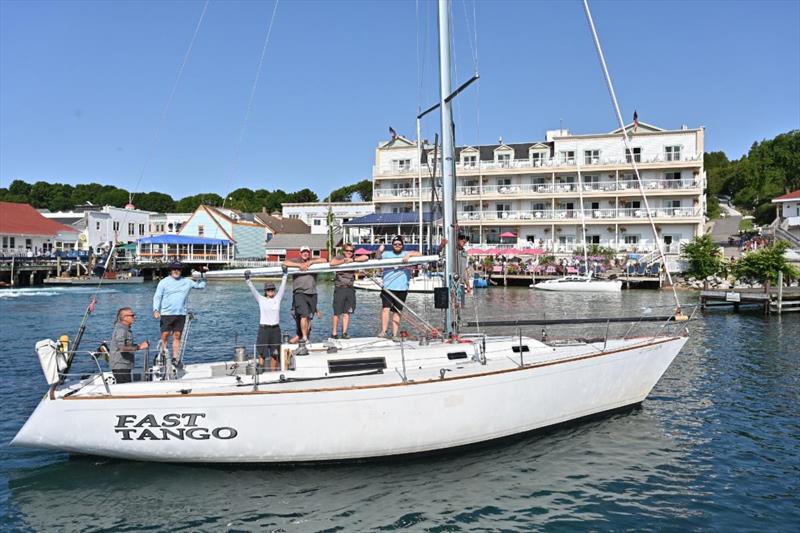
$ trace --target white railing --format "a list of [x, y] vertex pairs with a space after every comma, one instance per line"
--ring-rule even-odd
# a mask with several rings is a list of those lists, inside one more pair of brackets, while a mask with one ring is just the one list
[[[499, 211], [494, 210], [476, 211], [458, 211], [457, 216], [459, 221], [467, 222], [474, 221], [511, 221], [515, 220], [550, 221], [579, 220], [581, 216], [580, 210], [558, 209], [554, 210], [521, 210]], [[584, 213], [587, 220], [596, 219], [607, 219], [612, 222], [616, 219], [647, 219], [645, 208], [611, 208], [609, 209], [586, 209]], [[654, 218], [689, 218], [702, 216], [701, 208], [683, 207], [657, 207], [651, 209]]]
[[[374, 189], [373, 194], [373, 198], [391, 198], [414, 199], [418, 199], [420, 195], [419, 189], [415, 188], [398, 188], [394, 189]], [[431, 189], [425, 186], [422, 190], [423, 200], [430, 200]]]

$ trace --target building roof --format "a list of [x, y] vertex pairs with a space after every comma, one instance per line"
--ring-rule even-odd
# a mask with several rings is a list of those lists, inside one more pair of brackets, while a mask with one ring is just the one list
[[276, 234], [311, 234], [311, 228], [303, 221], [297, 218], [279, 217], [262, 213], [255, 213], [255, 218], [257, 219]]
[[[269, 255], [270, 250], [279, 249], [298, 249], [302, 246], [309, 246], [312, 250], [319, 249], [327, 249], [328, 234], [316, 234], [306, 233], [296, 234], [284, 233], [282, 234], [276, 234], [271, 240], [266, 243], [266, 251]], [[334, 242], [337, 243], [340, 239], [340, 234], [334, 235]]]
[[[374, 213], [353, 219], [343, 224], [346, 226], [369, 226], [392, 225], [413, 225], [419, 223], [419, 216], [418, 212], [407, 212], [405, 213]], [[423, 214], [423, 223], [430, 223], [433, 216], [429, 211]], [[440, 219], [441, 215], [437, 213], [434, 220]]]
[[207, 245], [230, 244], [230, 241], [226, 239], [219, 239], [181, 235], [164, 234], [156, 236], [143, 238], [136, 240], [140, 244], [186, 244]]
[[55, 221], [45, 218], [29, 204], [25, 204], [6, 202], [0, 202], [0, 234], [15, 235], [55, 236], [61, 233], [79, 233], [75, 229]]
[[800, 200], [800, 190], [797, 190], [772, 199], [772, 203], [780, 203], [789, 201]]

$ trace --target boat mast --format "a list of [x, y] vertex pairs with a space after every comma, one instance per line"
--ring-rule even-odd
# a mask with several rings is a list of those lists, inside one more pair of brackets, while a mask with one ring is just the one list
[[588, 249], [588, 245], [586, 237], [586, 223], [583, 197], [582, 193], [583, 189], [583, 183], [580, 166], [579, 150], [576, 145], [575, 151], [577, 174], [580, 209], [580, 213], [582, 229], [583, 249], [584, 260], [585, 276], [591, 278], [592, 276], [589, 272]]
[[444, 235], [448, 242], [445, 258], [445, 284], [451, 297], [446, 313], [445, 333], [446, 339], [458, 333], [454, 310], [456, 303], [452, 297], [453, 290], [456, 286], [457, 245], [456, 222], [455, 173], [454, 129], [452, 117], [450, 46], [450, 30], [449, 17], [451, 0], [438, 0], [438, 11], [440, 76], [440, 103], [442, 146], [443, 216], [443, 225]]
[[416, 153], [417, 178], [419, 198], [419, 215], [418, 219], [419, 223], [419, 252], [424, 254], [423, 247], [423, 234], [424, 230], [423, 225], [423, 208], [424, 202], [422, 182], [422, 169], [421, 165], [422, 161], [421, 132], [421, 118], [418, 114], [416, 121], [417, 148]]

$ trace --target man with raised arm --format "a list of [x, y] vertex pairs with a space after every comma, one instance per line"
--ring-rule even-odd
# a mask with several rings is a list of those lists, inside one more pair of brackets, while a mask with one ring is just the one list
[[[381, 318], [381, 331], [378, 336], [387, 337], [390, 310], [392, 315], [392, 339], [399, 342], [399, 327], [401, 319], [401, 315], [408, 292], [411, 269], [407, 267], [395, 267], [383, 269], [383, 288], [381, 292], [382, 309]], [[384, 243], [379, 246], [376, 255], [377, 259], [385, 259], [402, 258], [405, 263], [412, 257], [420, 256], [421, 252], [404, 250], [404, 242], [401, 235], [397, 235], [392, 241], [392, 251], [384, 252]]]
[[[347, 332], [348, 328], [350, 315], [355, 311], [356, 303], [356, 294], [354, 286], [355, 275], [355, 271], [337, 271], [335, 274], [334, 283], [332, 329], [332, 338], [338, 339], [338, 327], [340, 315], [342, 324], [342, 339], [348, 339], [349, 336]], [[367, 255], [354, 256], [355, 250], [353, 244], [349, 243], [344, 245], [342, 255], [337, 256], [330, 261], [330, 266], [336, 266], [356, 262], [363, 262], [369, 259]]]
[[183, 264], [178, 261], [174, 261], [169, 265], [170, 275], [159, 282], [153, 300], [153, 317], [160, 320], [161, 341], [162, 349], [166, 350], [168, 339], [171, 334], [173, 338], [172, 347], [172, 363], [178, 368], [181, 364], [181, 337], [185, 325], [189, 292], [193, 289], [204, 289], [207, 284], [202, 272], [192, 272], [192, 279], [182, 277]]

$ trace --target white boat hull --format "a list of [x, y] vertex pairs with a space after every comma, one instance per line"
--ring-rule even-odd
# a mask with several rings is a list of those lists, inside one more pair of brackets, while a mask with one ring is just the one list
[[553, 291], [586, 292], [620, 292], [622, 288], [622, 282], [617, 280], [576, 279], [564, 278], [543, 281], [532, 285], [533, 288], [543, 290]]
[[[11, 444], [136, 460], [178, 462], [291, 462], [352, 460], [436, 451], [505, 437], [642, 402], [686, 342], [686, 337], [662, 337], [658, 338], [610, 342], [608, 351], [602, 353], [602, 346], [550, 347], [525, 337], [524, 342], [532, 347], [522, 368], [512, 361], [520, 357], [510, 349], [519, 340], [512, 338], [487, 343], [487, 364], [472, 359], [424, 367], [408, 374], [409, 381], [403, 382], [391, 361], [385, 373], [302, 382], [291, 382], [227, 389], [208, 386], [209, 380], [184, 380], [113, 385], [110, 396], [96, 383], [64, 399], [64, 391], [44, 398]], [[429, 349], [473, 351], [471, 346], [449, 344]]]

